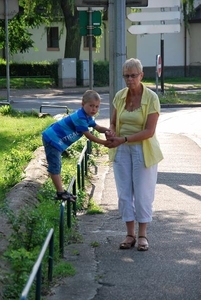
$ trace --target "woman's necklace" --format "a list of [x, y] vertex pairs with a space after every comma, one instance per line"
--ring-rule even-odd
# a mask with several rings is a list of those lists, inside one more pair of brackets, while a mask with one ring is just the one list
[[141, 106], [141, 96], [136, 96], [134, 97], [129, 97], [126, 102], [126, 109], [129, 111], [133, 111], [140, 108]]

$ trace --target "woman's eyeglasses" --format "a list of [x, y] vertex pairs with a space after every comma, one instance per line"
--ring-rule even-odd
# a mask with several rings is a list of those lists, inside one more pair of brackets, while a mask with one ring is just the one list
[[128, 75], [130, 74], [124, 74], [123, 77], [125, 79], [129, 79], [129, 77], [133, 78], [137, 78], [141, 73], [137, 73], [139, 74], [134, 74]]

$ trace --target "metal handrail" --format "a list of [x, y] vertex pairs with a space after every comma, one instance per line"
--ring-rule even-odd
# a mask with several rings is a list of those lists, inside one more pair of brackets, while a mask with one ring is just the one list
[[[72, 218], [71, 207], [71, 203], [73, 206], [73, 215], [76, 216], [76, 202], [70, 203], [72, 202], [67, 201], [63, 201], [60, 206], [60, 212], [59, 231], [59, 244], [60, 254], [62, 258], [64, 255], [64, 216], [65, 206], [67, 206], [67, 228], [71, 228], [72, 221], [71, 216]], [[70, 194], [72, 191], [73, 195], [76, 195], [76, 178], [74, 177], [73, 176], [67, 190]]]
[[41, 294], [42, 271], [42, 261], [43, 259], [48, 246], [49, 246], [49, 250], [48, 269], [48, 280], [52, 282], [53, 263], [53, 259], [54, 239], [54, 230], [55, 229], [51, 228], [48, 234], [40, 252], [36, 262], [35, 263], [32, 269], [32, 271], [26, 284], [21, 294], [20, 299], [21, 300], [26, 300], [29, 293], [31, 287], [36, 276], [36, 287], [35, 298], [36, 300], [40, 300]]
[[91, 143], [88, 139], [87, 142], [87, 143], [83, 149], [80, 156], [78, 161], [77, 164], [77, 177], [78, 189], [82, 189], [83, 190], [85, 186], [85, 176], [89, 175], [88, 174], [88, 161], [89, 155], [91, 151]]
[[40, 108], [40, 113], [42, 113], [42, 109], [43, 107], [56, 108], [65, 108], [66, 109], [66, 113], [69, 114], [69, 108], [67, 106], [55, 105], [41, 105]]

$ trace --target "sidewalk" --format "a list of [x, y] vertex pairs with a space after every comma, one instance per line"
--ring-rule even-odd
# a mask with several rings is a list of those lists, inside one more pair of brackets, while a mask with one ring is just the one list
[[[122, 300], [126, 299], [151, 300], [201, 300], [201, 238], [201, 228], [200, 224], [201, 216], [201, 151], [199, 146], [187, 137], [175, 134], [159, 133], [159, 138], [165, 158], [159, 165], [159, 171], [154, 206], [153, 220], [148, 229], [148, 235], [150, 247], [148, 252], [138, 252], [136, 248], [129, 250], [118, 250], [119, 244], [124, 238], [126, 233], [124, 225], [118, 215], [116, 190], [113, 175], [112, 166], [101, 165], [96, 176], [94, 198], [106, 212], [101, 215], [84, 215], [78, 216], [79, 231], [83, 238], [83, 243], [68, 245], [65, 251], [65, 260], [73, 264], [76, 269], [76, 275], [64, 279], [55, 287], [51, 291], [51, 295], [44, 298], [48, 300]], [[95, 242], [99, 245], [95, 249], [91, 246]]]

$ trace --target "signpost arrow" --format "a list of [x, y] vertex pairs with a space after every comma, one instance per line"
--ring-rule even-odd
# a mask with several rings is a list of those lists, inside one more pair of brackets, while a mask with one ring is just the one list
[[181, 15], [180, 11], [162, 11], [160, 12], [146, 12], [132, 13], [127, 16], [130, 21], [135, 22], [152, 21], [159, 21], [164, 20], [162, 21], [171, 20], [180, 20], [181, 16]]
[[148, 34], [165, 33], [175, 33], [180, 32], [180, 24], [160, 24], [156, 25], [133, 25], [128, 28], [128, 32], [132, 34]]
[[[161, 33], [161, 59], [162, 63], [161, 64], [160, 73], [158, 68], [158, 74], [161, 74], [157, 78], [161, 76], [161, 92], [164, 93], [164, 37], [163, 37], [165, 33], [176, 33], [180, 32], [180, 22], [181, 16], [180, 12], [181, 0], [148, 0], [148, 8], [143, 8], [141, 12], [132, 13], [128, 15], [128, 19], [134, 22], [140, 22], [141, 24], [132, 25], [128, 28], [128, 32], [132, 34], [154, 34]], [[157, 11], [153, 11], [154, 8]], [[160, 7], [160, 12], [159, 10]]]
[[179, 8], [181, 4], [180, 0], [149, 0], [148, 3], [148, 8], [155, 8], [170, 7], [174, 7], [179, 6]]

